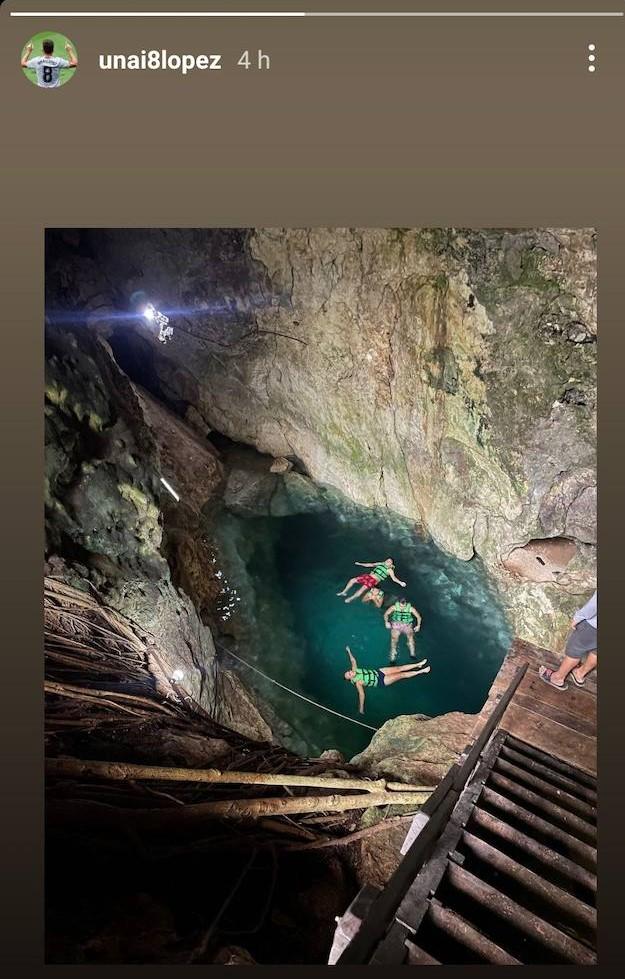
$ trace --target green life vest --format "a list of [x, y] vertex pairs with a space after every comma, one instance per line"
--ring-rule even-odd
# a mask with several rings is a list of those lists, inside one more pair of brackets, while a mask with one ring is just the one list
[[361, 668], [355, 670], [355, 677], [350, 681], [354, 684], [360, 682], [366, 687], [374, 687], [378, 685], [379, 680], [378, 671], [373, 669], [359, 669]]
[[383, 564], [378, 564], [373, 570], [372, 575], [380, 582], [385, 580], [389, 576], [391, 569], [387, 565]]
[[393, 610], [390, 617], [391, 622], [404, 623], [411, 623], [413, 618], [413, 614], [408, 604], [403, 609], [397, 601], [393, 607]]

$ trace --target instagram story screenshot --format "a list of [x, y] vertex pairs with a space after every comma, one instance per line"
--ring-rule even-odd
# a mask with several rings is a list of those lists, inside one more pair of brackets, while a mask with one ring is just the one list
[[[2, 963], [11, 975], [43, 977], [49, 966], [128, 975], [147, 965], [178, 976], [187, 967], [261, 966], [267, 975], [287, 975], [282, 967], [385, 966], [613, 966], [625, 962], [621, 928], [624, 666], [622, 655], [625, 305], [625, 7], [622, 0], [290, 0], [61, 0], [0, 2], [2, 247], [1, 251], [2, 693]], [[598, 567], [602, 568], [602, 668], [598, 664]]]

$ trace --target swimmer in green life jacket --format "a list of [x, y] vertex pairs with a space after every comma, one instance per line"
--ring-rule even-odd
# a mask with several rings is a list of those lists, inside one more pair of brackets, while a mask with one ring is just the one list
[[358, 566], [372, 569], [370, 573], [364, 573], [349, 580], [342, 591], [336, 593], [340, 597], [345, 596], [352, 587], [357, 584], [362, 585], [352, 596], [345, 598], [345, 602], [349, 603], [372, 589], [377, 588], [388, 578], [403, 587], [407, 584], [396, 577], [394, 571], [394, 563], [392, 558], [388, 558], [383, 561], [371, 563], [354, 562]]
[[364, 594], [361, 600], [363, 604], [374, 604], [377, 609], [381, 609], [385, 604], [388, 606], [399, 600], [399, 596], [396, 593], [388, 597], [386, 593], [380, 588], [375, 587]]
[[359, 668], [357, 663], [349, 647], [346, 647], [352, 668], [344, 673], [344, 679], [356, 686], [358, 697], [359, 713], [364, 714], [365, 696], [365, 688], [372, 687], [387, 687], [401, 680], [408, 679], [424, 673], [429, 673], [431, 668], [425, 659], [417, 663], [413, 663], [402, 666], [390, 666], [377, 669]]
[[370, 603], [374, 604], [376, 608], [380, 609], [383, 606], [385, 598], [385, 593], [379, 588], [375, 587], [366, 592], [362, 597], [362, 603], [366, 604]]
[[415, 642], [414, 634], [421, 629], [421, 614], [406, 599], [402, 598], [389, 606], [384, 613], [384, 617], [386, 628], [391, 630], [390, 664], [393, 664], [397, 659], [397, 647], [399, 639], [402, 634], [406, 635], [411, 659], [416, 659]]

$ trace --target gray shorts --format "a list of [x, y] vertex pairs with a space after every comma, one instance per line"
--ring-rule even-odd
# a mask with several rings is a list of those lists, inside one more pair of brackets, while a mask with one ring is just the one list
[[571, 632], [566, 643], [565, 654], [570, 657], [579, 660], [583, 658], [587, 653], [597, 650], [597, 629], [589, 624], [587, 621], [582, 621]]

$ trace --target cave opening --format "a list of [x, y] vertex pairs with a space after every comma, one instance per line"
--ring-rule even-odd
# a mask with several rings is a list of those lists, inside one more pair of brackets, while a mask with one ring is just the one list
[[[326, 507], [279, 517], [253, 517], [221, 513], [217, 534], [229, 586], [242, 599], [223, 629], [247, 659], [270, 677], [345, 716], [362, 720], [376, 729], [391, 717], [407, 714], [434, 716], [451, 711], [479, 712], [512, 638], [507, 620], [489, 578], [478, 559], [467, 562], [448, 556], [410, 523], [386, 511], [358, 507], [333, 499]], [[423, 626], [416, 636], [417, 660], [428, 659], [431, 673], [369, 693], [364, 716], [358, 715], [356, 690], [342, 676], [349, 665], [345, 647], [349, 644], [360, 667], [375, 668], [389, 663], [390, 633], [385, 627], [383, 614], [388, 605], [404, 595], [420, 612]], [[314, 707], [242, 667], [242, 675], [290, 726], [286, 740], [294, 749], [314, 753], [337, 747], [348, 758], [364, 749], [374, 733]], [[406, 581], [406, 588], [390, 583], [381, 609], [359, 599], [347, 605], [337, 594], [348, 578], [363, 571], [353, 563], [372, 561], [393, 556], [399, 578]], [[400, 638], [397, 665], [410, 663], [405, 637]]]

